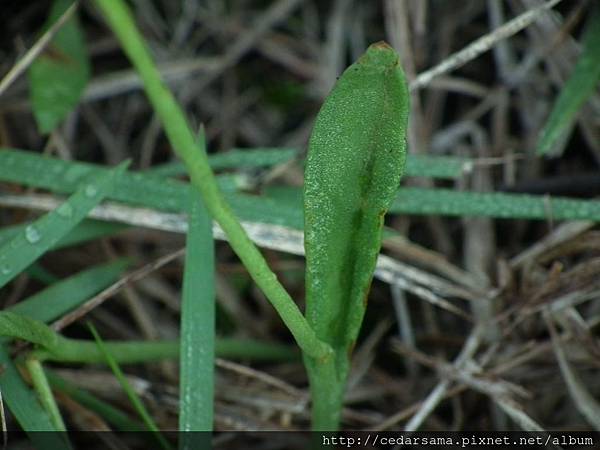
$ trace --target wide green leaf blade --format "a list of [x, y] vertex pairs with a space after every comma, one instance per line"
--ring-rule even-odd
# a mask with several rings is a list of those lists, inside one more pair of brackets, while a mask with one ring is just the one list
[[581, 107], [593, 92], [600, 79], [600, 7], [596, 6], [595, 11], [590, 17], [582, 41], [582, 52], [576, 64], [572, 74], [565, 84], [540, 135], [537, 147], [537, 152], [540, 156], [545, 154], [558, 156], [558, 152], [554, 151], [556, 143], [572, 125]]
[[[53, 130], [77, 104], [90, 75], [90, 66], [83, 33], [80, 27], [75, 14], [62, 27], [57, 33], [46, 49], [29, 68], [29, 80], [31, 95], [32, 109], [40, 132], [47, 133]], [[58, 19], [73, 2], [72, 0], [56, 0], [53, 4], [45, 30]]]
[[127, 165], [123, 164], [112, 170], [109, 170], [102, 174], [81, 185], [71, 197], [56, 209], [46, 214], [26, 227], [24, 231], [18, 234], [0, 248], [0, 287], [3, 286], [51, 248], [72, 229], [85, 218], [88, 213], [103, 199], [110, 190], [115, 179], [125, 171]]
[[366, 306], [366, 301], [380, 247], [384, 216], [397, 191], [404, 166], [409, 100], [407, 85], [396, 52], [384, 42], [370, 46], [366, 53], [341, 76], [319, 112], [310, 141], [305, 174], [304, 196], [306, 268], [306, 315], [318, 338], [331, 345], [335, 353], [333, 364], [306, 358], [313, 395], [313, 428], [330, 429], [337, 427], [343, 390], [349, 366], [349, 357], [360, 329]]

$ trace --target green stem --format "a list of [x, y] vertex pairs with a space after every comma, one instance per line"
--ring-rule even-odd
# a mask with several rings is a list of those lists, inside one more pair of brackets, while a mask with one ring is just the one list
[[131, 12], [122, 0], [95, 0], [142, 80], [148, 97], [163, 125], [167, 136], [174, 150], [184, 163], [190, 175], [191, 183], [199, 189], [210, 214], [219, 224], [227, 236], [231, 246], [249, 272], [253, 279], [273, 305], [303, 351], [313, 357], [326, 360], [333, 352], [329, 345], [319, 340], [294, 302], [270, 269], [262, 255], [249, 238], [220, 193], [205, 152], [199, 151], [193, 134], [189, 128], [183, 112], [170, 92], [165, 86], [146, 46], [135, 25]]
[[41, 364], [41, 361], [31, 355], [24, 361], [32, 380], [33, 385], [38, 394], [41, 403], [48, 413], [53, 424], [58, 431], [67, 431], [58, 407], [55, 400]]
[[[129, 364], [179, 358], [180, 341], [128, 341], [124, 342], [106, 341], [105, 345], [119, 364]], [[255, 360], [292, 360], [297, 359], [299, 355], [291, 348], [283, 345], [266, 343], [254, 341], [221, 338], [216, 340], [216, 354], [221, 357], [230, 358], [239, 358]], [[69, 339], [57, 335], [59, 340], [50, 348], [36, 350], [32, 352], [39, 361], [46, 361], [71, 362], [92, 364], [105, 362], [105, 357], [93, 341]]]
[[310, 383], [312, 403], [311, 413], [312, 417], [311, 423], [313, 431], [317, 432], [337, 430], [340, 422], [347, 375], [347, 370], [339, 370], [336, 365], [334, 357], [326, 361], [306, 361], [306, 365], [311, 368], [308, 371]]

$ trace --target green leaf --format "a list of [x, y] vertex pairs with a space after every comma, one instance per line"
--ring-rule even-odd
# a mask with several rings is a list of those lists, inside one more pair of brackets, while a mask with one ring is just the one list
[[[179, 431], [213, 431], [213, 415], [215, 340], [215, 297], [214, 274], [214, 246], [212, 234], [212, 220], [205, 209], [199, 192], [190, 196], [189, 232], [187, 236], [181, 319], [180, 396], [180, 408]], [[190, 448], [186, 439], [181, 439], [179, 449]]]
[[85, 218], [89, 211], [95, 207], [106, 195], [110, 190], [116, 178], [126, 170], [126, 165], [122, 164], [115, 169], [107, 171], [100, 176], [94, 177], [87, 183], [83, 183], [69, 199], [57, 208], [26, 227], [24, 231], [18, 234], [0, 248], [0, 287], [3, 286], [51, 248], [81, 221]]
[[120, 259], [113, 262], [82, 271], [70, 277], [60, 281], [45, 289], [12, 306], [9, 311], [45, 322], [51, 321], [72, 310], [103, 289], [114, 283], [130, 263], [128, 259]]
[[581, 107], [592, 94], [600, 78], [600, 8], [596, 5], [595, 12], [591, 15], [582, 39], [582, 52], [576, 64], [572, 74], [565, 84], [539, 137], [536, 154], [558, 156], [562, 149], [561, 145], [557, 152], [555, 145], [574, 122]]
[[60, 336], [53, 331], [46, 325], [38, 321], [13, 312], [3, 311], [0, 314], [0, 336], [6, 336], [23, 340], [51, 349], [56, 348], [60, 340]]
[[137, 413], [138, 413], [146, 427], [154, 436], [163, 449], [168, 450], [172, 448], [160, 432], [157, 426], [138, 395], [129, 383], [117, 362], [113, 357], [109, 350], [91, 323], [90, 322], [89, 327], [99, 349], [104, 356], [107, 363], [122, 387]]
[[[45, 50], [30, 67], [29, 74], [32, 108], [40, 133], [48, 133], [54, 129], [77, 104], [89, 78], [90, 68], [83, 32], [80, 28], [77, 18], [74, 14], [61, 28]], [[58, 19], [73, 2], [69, 0], [56, 0], [53, 4], [45, 30]]]
[[343, 73], [319, 112], [310, 141], [304, 187], [306, 271], [306, 315], [318, 338], [331, 345], [335, 352], [334, 362], [325, 362], [306, 357], [306, 361], [313, 395], [313, 428], [318, 429], [333, 429], [338, 426], [342, 397], [349, 366], [349, 359], [364, 316], [368, 293], [380, 247], [384, 216], [397, 191], [404, 166], [409, 99], [406, 81], [396, 52], [384, 42], [372, 45], [360, 59]]

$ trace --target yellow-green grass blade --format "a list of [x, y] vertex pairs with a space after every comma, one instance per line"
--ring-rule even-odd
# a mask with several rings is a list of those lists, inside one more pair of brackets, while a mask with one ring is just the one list
[[[182, 305], [181, 328], [180, 383], [180, 404], [179, 431], [212, 431], [213, 427], [214, 366], [215, 350], [215, 298], [214, 275], [214, 245], [210, 218], [202, 202], [200, 192], [190, 198], [189, 228], [187, 236]], [[190, 448], [186, 439], [180, 439], [179, 449]]]
[[46, 214], [26, 227], [24, 231], [18, 234], [0, 248], [0, 287], [5, 285], [33, 262], [43, 255], [85, 218], [88, 213], [109, 193], [115, 180], [125, 171], [127, 165], [123, 164], [116, 168], [105, 172], [99, 176], [95, 176], [81, 183], [74, 194], [56, 209]]
[[595, 10], [590, 17], [582, 39], [582, 51], [570, 77], [563, 87], [555, 103], [548, 119], [540, 134], [537, 146], [537, 154], [542, 155], [558, 156], [564, 147], [555, 145], [572, 126], [581, 107], [590, 96], [594, 94], [594, 90], [600, 80], [600, 7], [595, 5]]

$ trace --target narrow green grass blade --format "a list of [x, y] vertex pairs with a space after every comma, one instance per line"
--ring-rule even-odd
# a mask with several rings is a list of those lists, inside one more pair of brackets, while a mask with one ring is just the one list
[[88, 212], [100, 202], [112, 188], [112, 183], [126, 170], [126, 165], [122, 164], [116, 168], [108, 171], [100, 177], [94, 177], [87, 182], [82, 184], [72, 196], [63, 204], [26, 227], [24, 232], [20, 233], [0, 248], [0, 287], [3, 286], [51, 248], [80, 222], [84, 219]]
[[57, 390], [66, 394], [76, 401], [90, 410], [95, 412], [105, 419], [118, 430], [123, 431], [134, 431], [138, 432], [146, 430], [141, 424], [132, 420], [125, 414], [108, 403], [103, 401], [86, 391], [73, 385], [52, 371], [46, 369], [46, 375], [53, 389]]
[[[251, 149], [232, 149], [223, 153], [208, 155], [208, 159], [210, 166], [213, 170], [268, 167], [287, 162], [296, 157], [298, 153], [297, 149], [285, 148], [253, 148]], [[175, 176], [187, 174], [185, 167], [179, 160], [155, 166], [145, 171], [145, 173], [164, 177], [171, 176]]]
[[[212, 431], [213, 423], [214, 369], [215, 347], [215, 298], [214, 275], [214, 244], [212, 236], [212, 222], [202, 203], [199, 191], [190, 201], [189, 228], [186, 246], [186, 254], [183, 287], [181, 330], [180, 384], [180, 408], [179, 431]], [[179, 449], [189, 448], [186, 444], [186, 439], [181, 439]]]
[[[71, 193], [88, 177], [109, 173], [109, 169], [103, 166], [86, 163], [65, 161], [22, 150], [2, 149], [0, 153], [0, 180], [13, 182], [35, 187], [48, 189], [57, 193]], [[185, 202], [189, 189], [186, 183], [138, 173], [127, 172], [114, 180], [114, 187], [109, 198], [115, 200], [164, 210], [185, 212], [187, 206]]]
[[583, 220], [600, 221], [600, 201], [579, 200], [556, 197], [549, 197], [520, 194], [460, 192], [446, 189], [431, 189], [402, 187], [399, 191], [389, 210], [390, 213], [413, 214], [425, 215], [436, 214], [450, 216], [471, 216], [513, 219], [544, 219], [565, 220]]
[[152, 418], [146, 409], [141, 400], [129, 383], [119, 366], [110, 353], [92, 324], [90, 322], [89, 327], [98, 347], [103, 354], [107, 363], [123, 389], [127, 395], [130, 401], [141, 418], [148, 430], [152, 432], [163, 449], [170, 450], [171, 447], [163, 436]]
[[[47, 133], [54, 129], [77, 104], [90, 75], [90, 67], [83, 33], [78, 23], [77, 16], [73, 15], [59, 30], [45, 51], [34, 61], [29, 70], [29, 81], [32, 109], [40, 132]], [[44, 28], [49, 28], [73, 2], [72, 0], [54, 0], [48, 22]]]
[[329, 344], [334, 350], [334, 357], [328, 362], [305, 356], [311, 388], [313, 407], [313, 430], [334, 430], [338, 428], [350, 357], [366, 311], [367, 298], [380, 247], [384, 216], [396, 193], [404, 167], [409, 100], [408, 89], [398, 56], [392, 48], [382, 42], [370, 46], [364, 55], [342, 74], [320, 110], [311, 136], [305, 174], [304, 197], [306, 272], [306, 318], [319, 339]]
[[290, 227], [295, 229], [302, 230], [304, 220], [302, 208], [298, 205], [288, 204], [280, 202], [261, 196], [241, 194], [226, 194], [225, 197], [236, 214], [244, 221], [265, 223]]
[[[208, 159], [211, 167], [215, 170], [224, 169], [268, 167], [290, 161], [300, 153], [298, 149], [286, 148], [255, 148], [250, 149], [233, 149], [227, 152], [215, 155], [209, 155]], [[469, 171], [474, 162], [467, 158], [448, 156], [416, 155], [407, 155], [405, 171], [405, 176], [428, 177], [440, 179], [455, 179], [459, 178]], [[186, 174], [186, 170], [182, 162], [174, 161], [148, 169], [145, 173], [166, 177]]]
[[116, 281], [131, 262], [127, 259], [120, 259], [113, 262], [82, 271], [43, 290], [12, 306], [9, 311], [45, 322], [51, 321], [72, 310], [91, 297]]
[[449, 156], [415, 155], [409, 154], [407, 156], [404, 176], [419, 177], [426, 177], [438, 179], [457, 179], [463, 176], [470, 171], [475, 161], [468, 158]]
[[582, 52], [576, 64], [570, 77], [565, 84], [540, 135], [537, 147], [537, 154], [558, 156], [558, 152], [554, 151], [555, 144], [570, 127], [584, 102], [593, 94], [595, 88], [600, 80], [600, 8], [596, 4], [595, 11], [590, 17], [582, 39]]
[[61, 432], [66, 433], [66, 427], [59, 408], [41, 363], [37, 358], [27, 357], [24, 362], [32, 384], [40, 402], [49, 415], [54, 427]]
[[[80, 223], [65, 236], [58, 241], [50, 250], [54, 250], [71, 246], [104, 237], [110, 236], [130, 227], [123, 224], [99, 221], [97, 220], [86, 219]], [[30, 223], [26, 223], [5, 227], [0, 230], [0, 246], [18, 234], [24, 231]]]

